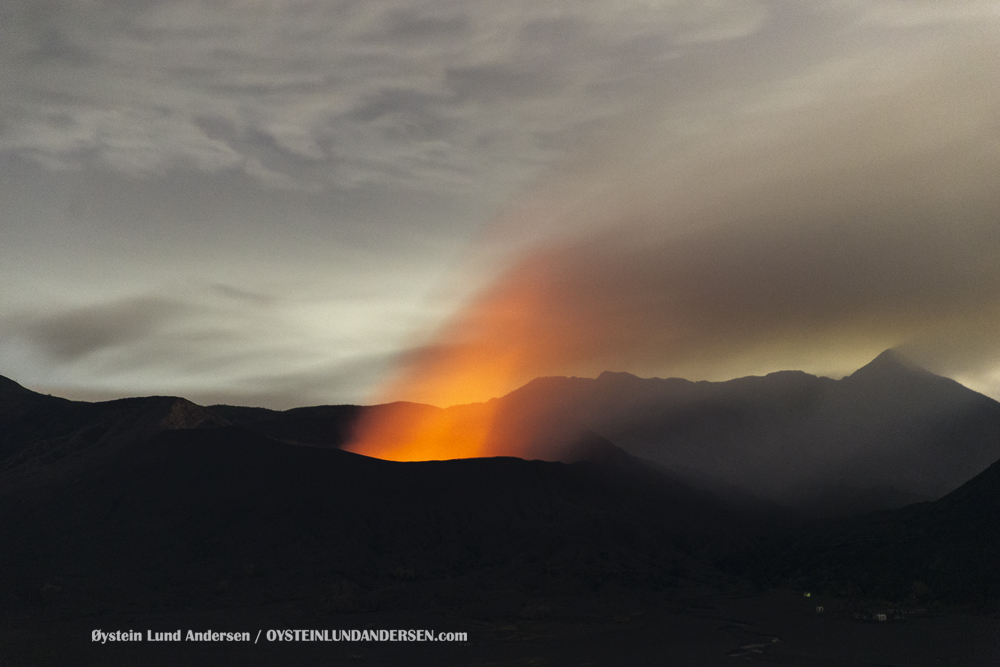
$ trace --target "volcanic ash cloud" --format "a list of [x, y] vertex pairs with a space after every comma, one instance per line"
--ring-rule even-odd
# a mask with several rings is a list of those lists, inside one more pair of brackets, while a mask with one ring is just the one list
[[[995, 39], [986, 45], [940, 49], [929, 55], [899, 54], [875, 76], [864, 62], [814, 86], [803, 104], [749, 103], [741, 121], [672, 145], [654, 133], [634, 161], [618, 155], [567, 192], [586, 194], [570, 204], [547, 238], [530, 247], [447, 323], [430, 342], [408, 355], [377, 398], [451, 405], [488, 400], [541, 375], [594, 375], [605, 370], [714, 379], [787, 368], [848, 373], [882, 349], [903, 344], [934, 371], [987, 370], [999, 352], [988, 336], [1000, 319], [1000, 190], [1000, 101], [995, 84], [1000, 65]], [[352, 450], [390, 458], [447, 457], [451, 438], [456, 456], [518, 454], [489, 447], [490, 411], [485, 405], [473, 424], [454, 417], [429, 423], [372, 420], [361, 425]]]

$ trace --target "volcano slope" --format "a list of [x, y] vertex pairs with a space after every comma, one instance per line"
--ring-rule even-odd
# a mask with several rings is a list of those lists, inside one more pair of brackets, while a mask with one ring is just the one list
[[960, 604], [987, 614], [1000, 611], [1000, 484], [1000, 460], [968, 482], [939, 500], [847, 519], [820, 521], [770, 535], [753, 557], [745, 552], [735, 559], [748, 568], [741, 573], [766, 584], [765, 580], [791, 582], [799, 587], [843, 598], [895, 600], [913, 606]]
[[[747, 517], [706, 495], [637, 465], [635, 469], [502, 458], [396, 464], [329, 449], [287, 445], [231, 427], [165, 431], [56, 485], [23, 486], [4, 496], [5, 572], [19, 572], [16, 581], [6, 580], [8, 598], [72, 613], [137, 610], [159, 606], [257, 602], [294, 597], [319, 605], [367, 607], [416, 581], [455, 581], [457, 601], [465, 590], [494, 589], [497, 594], [591, 592], [611, 583], [659, 592], [677, 584], [679, 578], [708, 576], [701, 554], [721, 537], [747, 531]], [[61, 590], [49, 600], [39, 594], [49, 583]], [[409, 590], [400, 603], [427, 604]]]

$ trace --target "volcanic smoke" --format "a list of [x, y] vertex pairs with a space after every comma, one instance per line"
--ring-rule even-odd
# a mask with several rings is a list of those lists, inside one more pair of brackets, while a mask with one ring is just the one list
[[1000, 321], [1000, 192], [1000, 98], [994, 92], [1000, 52], [995, 39], [981, 48], [944, 49], [933, 54], [900, 53], [895, 64], [904, 73], [888, 81], [872, 80], [867, 62], [844, 74], [837, 83], [808, 91], [811, 103], [747, 111], [740, 120], [657, 153], [668, 142], [654, 133], [644, 158], [610, 160], [615, 166], [566, 191], [587, 194], [569, 205], [559, 228], [527, 250], [446, 324], [431, 341], [404, 359], [395, 377], [375, 397], [378, 402], [402, 400], [451, 407], [439, 408], [403, 403], [387, 403], [359, 424], [349, 450], [384, 459], [415, 460], [504, 455], [529, 456], [536, 449], [536, 433], [496, 433], [498, 397], [542, 375], [595, 375], [606, 369], [716, 379], [794, 368], [832, 374], [848, 372], [886, 348], [902, 345], [930, 370], [953, 373], [998, 354], [992, 335]]

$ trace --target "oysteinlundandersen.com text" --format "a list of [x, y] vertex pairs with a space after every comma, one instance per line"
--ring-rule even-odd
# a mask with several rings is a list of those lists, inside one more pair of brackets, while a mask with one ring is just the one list
[[[252, 643], [258, 643], [262, 636], [269, 642], [368, 642], [468, 642], [468, 632], [442, 632], [420, 629], [364, 629], [270, 629], [265, 632], [259, 629]], [[165, 642], [178, 641], [251, 642], [251, 632], [224, 632], [208, 630], [200, 631], [188, 630], [185, 634], [179, 629], [175, 631], [159, 631], [147, 630], [145, 636], [140, 632], [132, 630], [105, 631], [96, 628], [92, 633], [92, 641], [101, 643], [116, 642]]]

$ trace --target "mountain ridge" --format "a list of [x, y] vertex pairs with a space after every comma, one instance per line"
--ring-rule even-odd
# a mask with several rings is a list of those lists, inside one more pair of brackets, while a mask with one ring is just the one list
[[217, 427], [227, 425], [227, 421], [203, 407], [179, 397], [156, 396], [119, 399], [94, 403], [68, 400], [29, 392], [8, 393], [0, 403], [0, 477], [29, 479], [44, 471], [43, 481], [59, 475], [62, 471], [79, 470], [81, 460], [96, 465], [114, 451], [135, 446], [161, 431]]
[[0, 392], [17, 393], [35, 393], [19, 384], [13, 380], [3, 376], [0, 376]]
[[121, 443], [134, 435], [112, 415], [141, 408], [120, 401], [138, 401], [157, 414], [135, 427], [146, 437], [160, 428], [188, 428], [238, 424], [252, 432], [295, 444], [339, 448], [352, 439], [358, 418], [388, 411], [427, 415], [443, 410], [465, 414], [490, 409], [493, 429], [488, 451], [551, 460], [570, 460], [563, 449], [589, 432], [631, 455], [698, 479], [715, 480], [708, 486], [743, 489], [745, 493], [812, 513], [839, 514], [890, 508], [916, 500], [934, 500], [953, 490], [1000, 458], [1000, 403], [912, 365], [897, 351], [887, 350], [849, 376], [836, 380], [799, 371], [784, 371], [717, 382], [696, 382], [678, 378], [641, 378], [630, 373], [605, 371], [596, 378], [542, 376], [491, 402], [442, 409], [411, 402], [370, 406], [312, 406], [283, 411], [227, 406], [201, 407], [179, 398], [153, 397], [96, 403], [73, 402], [30, 392], [11, 380], [0, 384], [10, 388], [0, 406], [0, 469], [10, 463], [15, 439], [25, 440], [25, 423], [44, 423], [43, 414], [52, 409], [67, 416], [53, 424], [34, 426], [36, 456], [59, 456], [75, 449], [93, 448], [117, 433]]
[[871, 510], [892, 507], [892, 498], [929, 500], [943, 496], [1000, 458], [1000, 402], [904, 362], [896, 351], [887, 351], [848, 377], [836, 380], [794, 370], [717, 382], [692, 382], [676, 378], [639, 378], [630, 374], [603, 373], [597, 378], [550, 378], [535, 380], [497, 400], [497, 441], [527, 433], [527, 449], [544, 458], [559, 458], [552, 445], [570, 433], [595, 432], [628, 452], [670, 468], [695, 470], [769, 499], [802, 507], [815, 507], [819, 498], [830, 498], [832, 514], [842, 511], [832, 506], [843, 500], [845, 509], [855, 501], [849, 486], [887, 490], [872, 496]]

